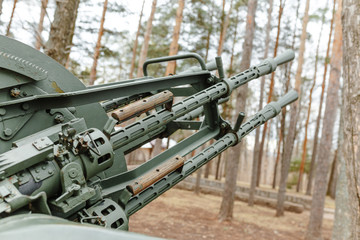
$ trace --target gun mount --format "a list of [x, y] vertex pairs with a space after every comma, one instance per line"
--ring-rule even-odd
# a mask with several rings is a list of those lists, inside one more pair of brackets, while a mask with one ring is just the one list
[[[0, 222], [0, 230], [9, 236], [14, 236], [14, 222], [22, 221], [22, 226], [31, 226], [37, 223], [47, 223], [40, 229], [50, 233], [60, 232], [57, 224], [69, 226], [75, 232], [82, 232], [81, 224], [99, 225], [107, 228], [127, 230], [130, 216], [228, 148], [237, 144], [254, 129], [279, 113], [281, 109], [297, 99], [297, 92], [291, 91], [277, 101], [269, 104], [262, 110], [242, 124], [245, 114], [240, 114], [236, 125], [233, 127], [219, 115], [218, 103], [227, 101], [230, 94], [238, 87], [275, 70], [277, 66], [293, 59], [295, 54], [290, 50], [273, 59], [269, 58], [241, 73], [229, 78], [225, 78], [221, 58], [207, 65], [198, 54], [190, 54], [152, 59], [144, 62], [144, 77], [96, 86], [86, 87], [75, 77], [58, 63], [41, 53], [19, 42], [0, 36], [0, 117]], [[134, 169], [128, 171], [124, 156], [153, 139], [168, 137], [179, 129], [198, 131], [193, 135]], [[151, 64], [194, 57], [199, 63], [200, 67], [196, 66], [176, 75], [157, 78], [148, 76], [147, 67]], [[115, 130], [116, 125], [146, 112], [148, 116]], [[215, 142], [191, 158], [185, 160], [186, 155], [215, 138]], [[173, 103], [174, 97], [183, 97], [183, 100]], [[33, 228], [23, 228], [23, 233], [28, 233]], [[204, 114], [201, 121], [192, 119]], [[217, 69], [219, 77], [210, 72]], [[107, 237], [119, 236], [112, 232]], [[93, 234], [91, 229], [86, 235]]]

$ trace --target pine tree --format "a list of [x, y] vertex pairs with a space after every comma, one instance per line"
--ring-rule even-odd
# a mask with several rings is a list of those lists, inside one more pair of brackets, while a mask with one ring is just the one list
[[[348, 180], [346, 172], [345, 160], [343, 156], [344, 145], [344, 87], [342, 87], [341, 90], [340, 120], [339, 132], [338, 137], [338, 154], [339, 170], [338, 177], [336, 183], [335, 214], [332, 235], [332, 240], [343, 239], [353, 239], [355, 238], [350, 238], [352, 230], [357, 226], [351, 226], [357, 223], [352, 223], [352, 219], [350, 217], [351, 205], [347, 203], [349, 203], [349, 199]], [[357, 37], [360, 37], [359, 33]]]
[[307, 150], [308, 130], [308, 127], [310, 118], [312, 102], [312, 95], [316, 82], [317, 71], [319, 56], [319, 50], [323, 27], [325, 20], [326, 9], [325, 9], [322, 14], [321, 21], [321, 26], [318, 40], [316, 49], [315, 60], [314, 69], [313, 82], [310, 91], [309, 97], [309, 101], [307, 115], [305, 125], [305, 137], [304, 135], [302, 154], [300, 166], [299, 171], [299, 175], [297, 184], [296, 191], [299, 192], [302, 181], [305, 164], [306, 160]]
[[130, 69], [129, 78], [132, 79], [133, 77], [133, 73], [135, 66], [136, 55], [138, 43], [138, 39], [140, 34], [141, 26], [141, 22], [143, 14], [144, 4], [145, 4], [145, 0], [143, 0], [143, 2], [140, 14], [139, 20], [138, 27], [134, 43], [132, 55], [132, 59]]
[[315, 181], [314, 190], [311, 207], [310, 218], [306, 236], [307, 240], [317, 239], [321, 238], [321, 231], [327, 186], [327, 177], [330, 165], [330, 157], [332, 142], [333, 131], [338, 105], [338, 99], [339, 83], [341, 72], [342, 48], [342, 35], [341, 18], [342, 0], [338, 0], [338, 8], [336, 12], [334, 40], [332, 49], [331, 66], [329, 81], [329, 85], [327, 89], [326, 105], [325, 110], [321, 138], [319, 146], [319, 155], [317, 160]]
[[6, 36], [10, 36], [10, 30], [13, 19], [16, 6], [18, 0], [14, 0], [13, 5], [11, 16], [6, 30]]
[[[237, 38], [238, 33], [237, 30], [239, 22], [239, 10], [236, 11], [235, 26], [234, 25], [235, 29], [234, 35], [233, 42], [231, 50], [230, 65], [229, 63], [228, 77], [231, 77], [234, 73], [233, 67], [235, 52], [235, 46], [238, 39]], [[232, 101], [228, 101], [229, 103]]]
[[[220, 209], [219, 218], [221, 220], [228, 220], [232, 219], [233, 210], [235, 194], [239, 161], [239, 153], [241, 153], [242, 145], [240, 142], [238, 145], [228, 150], [230, 151], [226, 171], [226, 177], [225, 184], [222, 201]], [[255, 31], [255, 16], [257, 5], [257, 0], [248, 0], [248, 9], [246, 25], [246, 33], [245, 39], [243, 45], [243, 52], [242, 59], [240, 65], [241, 69], [244, 70], [250, 67], [254, 35]], [[236, 112], [244, 111], [246, 102], [247, 94], [247, 85], [241, 87], [240, 91], [238, 91], [237, 95]]]
[[[174, 27], [173, 35], [172, 40], [170, 47], [169, 56], [176, 55], [178, 51], [179, 45], [178, 43], [180, 34], [181, 25], [183, 16], [183, 12], [185, 3], [185, 0], [179, 0], [178, 4], [178, 8], [176, 14], [176, 23]], [[165, 75], [166, 76], [170, 74], [174, 74], [175, 72], [176, 63], [175, 61], [172, 61], [168, 62], [166, 70]]]
[[143, 45], [142, 46], [140, 55], [139, 60], [137, 72], [137, 77], [141, 77], [143, 76], [143, 72], [142, 67], [147, 57], [149, 44], [151, 32], [152, 32], [152, 24], [154, 17], [156, 9], [157, 0], [153, 0], [152, 4], [152, 8], [150, 16], [148, 20], [145, 34], [144, 39]]
[[[268, 121], [267, 123], [266, 121], [263, 127], [263, 130], [258, 157], [256, 176], [256, 186], [259, 186], [260, 177], [261, 173], [261, 165], [263, 154], [264, 147], [266, 134], [268, 125]], [[279, 12], [277, 30], [277, 35], [275, 43], [274, 52], [274, 57], [276, 57], [279, 43], [279, 39], [281, 28], [281, 20], [283, 12], [285, 1], [281, 0], [280, 3], [279, 8]], [[271, 73], [270, 87], [268, 95], [267, 103], [270, 103], [272, 98], [274, 85], [274, 80], [275, 72]]]
[[75, 0], [71, 1], [56, 1], [56, 8], [53, 23], [52, 21], [48, 42], [47, 40], [46, 46], [45, 53], [54, 59], [62, 65], [66, 66], [65, 65], [68, 60], [72, 43], [79, 4], [80, 0]]
[[106, 12], [107, 10], [108, 0], [105, 0], [104, 2], [102, 15], [100, 23], [100, 26], [98, 34], [97, 42], [94, 50], [93, 63], [90, 73], [90, 78], [89, 85], [93, 85], [96, 79], [97, 68], [97, 64], [99, 56], [100, 56], [101, 40], [104, 33], [104, 25]]
[[[255, 140], [252, 170], [252, 177], [251, 182], [255, 183], [257, 178], [258, 172], [258, 165], [260, 150], [259, 140], [260, 134], [260, 128], [256, 128]], [[268, 17], [268, 21], [266, 27], [266, 35], [265, 46], [264, 59], [268, 58], [268, 53], [270, 40], [271, 22], [271, 18], [273, 7], [273, 0], [269, 0]], [[261, 79], [260, 95], [259, 104], [259, 109], [260, 111], [263, 107], [263, 100], [265, 81], [265, 77], [264, 75]], [[253, 206], [254, 202], [255, 190], [256, 184], [252, 184], [250, 185], [249, 194], [249, 200], [248, 202], [249, 206]], [[280, 14], [278, 18], [281, 18]]]
[[41, 3], [41, 7], [40, 18], [37, 30], [35, 34], [36, 34], [36, 41], [35, 48], [38, 50], [40, 50], [41, 46], [43, 46], [43, 41], [41, 35], [43, 30], [43, 26], [44, 18], [46, 13], [46, 9], [48, 4], [48, 0], [42, 0]]
[[[282, 158], [281, 173], [278, 195], [276, 212], [276, 216], [284, 216], [284, 207], [286, 187], [286, 182], [288, 175], [292, 152], [294, 144], [296, 129], [297, 122], [299, 111], [299, 101], [294, 102], [291, 106], [290, 117], [290, 124], [288, 133], [286, 137], [283, 159]], [[301, 97], [301, 76], [304, 57], [306, 38], [307, 32], [306, 32], [308, 20], [309, 16], [308, 15], [310, 0], [307, 0], [306, 3], [304, 16], [302, 26], [302, 32], [300, 40], [299, 56], [298, 61], [298, 65], [295, 78], [295, 86], [294, 88], [299, 94]]]
[[343, 109], [344, 113], [343, 117], [344, 125], [344, 157], [346, 164], [346, 169], [348, 182], [349, 202], [343, 203], [349, 205], [350, 210], [347, 216], [348, 220], [346, 228], [350, 230], [348, 239], [360, 239], [360, 209], [359, 205], [360, 199], [360, 181], [359, 177], [360, 167], [360, 143], [359, 139], [360, 113], [360, 99], [359, 95], [360, 91], [360, 84], [359, 80], [360, 72], [360, 30], [358, 24], [355, 23], [360, 17], [360, 2], [356, 0], [344, 0], [342, 16], [343, 36], [344, 36], [343, 43], [344, 55], [343, 53], [344, 87], [344, 102]]
[[[277, 176], [278, 165], [280, 160], [281, 148], [282, 145], [284, 150], [284, 143], [285, 127], [286, 111], [287, 113], [286, 108], [283, 108], [281, 112], [281, 118], [280, 125], [279, 138], [277, 152], [275, 164], [274, 169], [273, 181], [272, 188], [275, 189], [276, 182]], [[300, 0], [298, 0], [297, 4], [295, 21], [295, 25], [293, 31], [293, 36], [291, 48], [292, 49], [294, 50], [297, 33], [297, 23], [299, 12], [300, 4]], [[291, 61], [288, 65], [285, 70], [285, 76], [286, 80], [285, 85], [285, 91], [283, 92], [287, 92], [289, 88], [290, 83], [291, 73], [292, 66], [294, 61]]]
[[326, 78], [327, 74], [327, 69], [329, 61], [330, 48], [333, 29], [333, 25], [335, 13], [336, 0], [334, 0], [333, 9], [333, 13], [330, 25], [330, 30], [328, 39], [327, 50], [324, 65], [324, 71], [322, 84], [322, 88], [319, 106], [318, 115], [316, 122], [315, 133], [314, 132], [313, 145], [312, 155], [311, 159], [310, 170], [307, 187], [306, 191], [306, 195], [311, 195], [312, 184], [313, 180], [314, 171], [316, 158], [317, 156], [317, 152], [318, 138], [320, 126], [321, 116], [323, 104], [324, 95], [325, 91]]
[[0, 0], [0, 17], [2, 13], [2, 8], [3, 0]]
[[[231, 12], [232, 11], [233, 1], [234, 0], [230, 0], [230, 6], [228, 12], [224, 21], [223, 22], [222, 29], [220, 35], [218, 48], [217, 53], [218, 56], [221, 56], [223, 49], [224, 42], [226, 37], [226, 33], [229, 25]], [[225, 0], [223, 2], [223, 9], [224, 11], [225, 1]]]

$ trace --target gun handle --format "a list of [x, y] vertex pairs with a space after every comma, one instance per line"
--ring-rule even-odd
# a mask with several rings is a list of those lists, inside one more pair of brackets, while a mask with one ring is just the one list
[[119, 122], [123, 122], [137, 116], [163, 104], [165, 104], [165, 108], [169, 110], [171, 110], [172, 103], [173, 99], [173, 93], [169, 91], [164, 91], [149, 97], [139, 100], [124, 107], [113, 112], [111, 116], [117, 120]]
[[185, 160], [183, 157], [179, 156], [175, 156], [175, 157], [167, 161], [159, 166], [155, 169], [144, 175], [139, 178], [134, 182], [126, 187], [133, 195], [135, 195], [144, 190], [168, 174], [176, 170], [181, 168], [184, 164]]

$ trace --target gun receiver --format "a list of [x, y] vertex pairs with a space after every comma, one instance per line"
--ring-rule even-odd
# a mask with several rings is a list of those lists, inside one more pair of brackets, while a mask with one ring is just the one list
[[[0, 102], [0, 189], [0, 218], [6, 218], [12, 215], [31, 212], [57, 216], [70, 220], [124, 230], [128, 229], [128, 220], [130, 216], [228, 148], [235, 145], [254, 129], [279, 113], [281, 109], [297, 99], [297, 92], [291, 91], [277, 101], [269, 104], [262, 110], [243, 123], [244, 114], [240, 116], [234, 129], [219, 114], [218, 104], [227, 101], [234, 90], [250, 81], [275, 71], [276, 67], [293, 59], [295, 54], [290, 50], [273, 59], [269, 58], [241, 73], [229, 78], [224, 77], [221, 58], [217, 58], [215, 62], [208, 64], [197, 54], [188, 54], [147, 60], [144, 65], [145, 77], [97, 86], [85, 87], [73, 76], [48, 57], [20, 43], [0, 36], [0, 47], [9, 51], [10, 56], [0, 54], [0, 69], [5, 68], [4, 81], [8, 84], [0, 94], [7, 101]], [[154, 139], [168, 137], [179, 129], [188, 130], [197, 130], [194, 134], [132, 170], [128, 170], [124, 156]], [[155, 78], [148, 76], [148, 65], [186, 58], [195, 58], [201, 67], [193, 67], [177, 75]], [[147, 116], [126, 126], [115, 129], [115, 125], [147, 112]], [[189, 159], [188, 154], [213, 139], [217, 141]], [[22, 68], [16, 67], [28, 56], [34, 56], [34, 63], [27, 62]], [[16, 90], [19, 94], [16, 98], [5, 95]], [[220, 77], [213, 75], [211, 70], [218, 70]], [[173, 103], [174, 97], [182, 97], [181, 101]], [[14, 76], [18, 76], [18, 81], [13, 81]], [[202, 115], [201, 120], [192, 120]], [[111, 118], [106, 114], [112, 111]], [[16, 59], [20, 59], [19, 63], [15, 64]]]

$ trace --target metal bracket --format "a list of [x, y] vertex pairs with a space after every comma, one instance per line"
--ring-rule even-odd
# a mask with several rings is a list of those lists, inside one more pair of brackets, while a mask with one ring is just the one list
[[86, 201], [88, 200], [96, 194], [94, 189], [87, 186], [83, 171], [80, 165], [75, 162], [71, 162], [62, 168], [60, 172], [62, 188], [62, 194], [56, 199], [50, 201], [51, 206], [55, 211], [60, 213], [60, 215], [64, 214], [67, 216], [72, 214], [76, 211], [85, 206]]
[[85, 210], [79, 212], [80, 218], [80, 223], [85, 223], [99, 225], [109, 228], [123, 230], [128, 230], [128, 219], [123, 209], [117, 204], [113, 200], [105, 199]]
[[41, 138], [37, 140], [32, 143], [35, 148], [40, 151], [43, 149], [53, 145], [53, 143], [48, 137], [45, 137]]
[[49, 161], [47, 161], [36, 165], [30, 168], [29, 169], [30, 172], [35, 182], [40, 182], [54, 175], [55, 171], [55, 167], [53, 163]]

